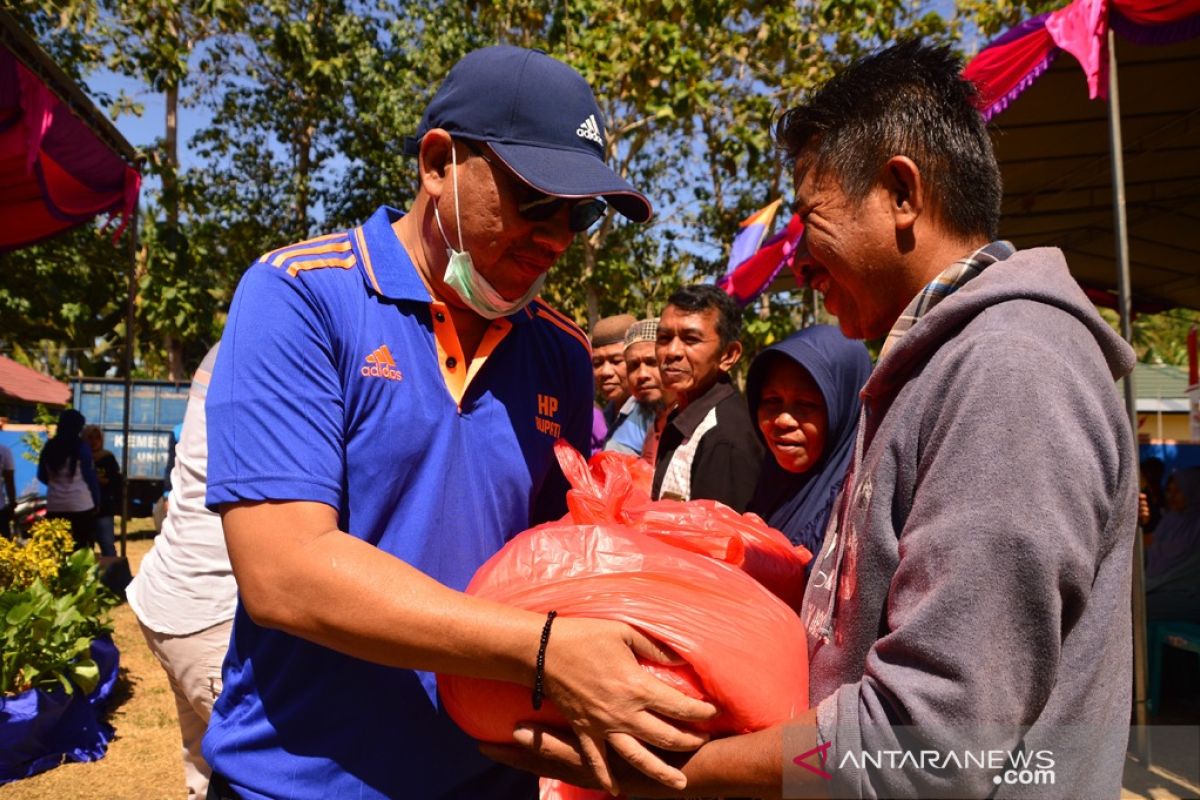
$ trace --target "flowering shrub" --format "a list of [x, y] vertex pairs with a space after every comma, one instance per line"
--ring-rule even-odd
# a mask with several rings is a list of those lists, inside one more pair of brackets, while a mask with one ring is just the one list
[[18, 694], [33, 688], [51, 689], [60, 686], [69, 694], [77, 687], [88, 693], [94, 688], [100, 673], [89, 652], [92, 639], [112, 632], [108, 611], [120, 601], [100, 582], [98, 565], [90, 548], [72, 552], [72, 540], [67, 522], [60, 520], [36, 522], [30, 540], [23, 545], [0, 540], [0, 623], [2, 654], [0, 661], [0, 694]]
[[72, 550], [73, 540], [70, 531], [70, 524], [65, 520], [40, 520], [32, 527], [30, 540], [23, 545], [0, 537], [0, 590], [28, 588], [36, 579], [41, 579], [43, 583], [50, 584], [57, 576], [60, 568]]

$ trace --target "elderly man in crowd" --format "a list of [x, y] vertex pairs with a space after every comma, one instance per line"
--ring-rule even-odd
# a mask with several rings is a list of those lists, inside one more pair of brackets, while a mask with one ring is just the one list
[[[652, 434], [655, 422], [664, 410], [664, 395], [656, 355], [657, 319], [648, 319], [633, 323], [625, 334], [623, 356], [626, 379], [634, 406], [609, 438], [605, 449], [644, 457], [646, 441]], [[654, 461], [652, 452], [649, 460]]]
[[635, 406], [635, 402], [631, 397], [624, 360], [624, 334], [635, 321], [634, 317], [626, 313], [602, 318], [596, 322], [591, 331], [592, 367], [596, 391], [604, 404], [598, 408], [598, 417], [603, 421], [603, 430], [595, 449], [602, 449]]

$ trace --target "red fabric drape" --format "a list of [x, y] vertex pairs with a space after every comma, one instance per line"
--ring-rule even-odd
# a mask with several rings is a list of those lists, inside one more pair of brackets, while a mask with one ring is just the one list
[[1056, 48], [1050, 35], [1043, 24], [1010, 42], [989, 47], [980, 52], [964, 69], [964, 77], [974, 82], [979, 92], [981, 109], [989, 109], [1001, 104], [993, 114], [1002, 109], [1010, 95], [1024, 88], [1023, 83], [1036, 75], [1039, 68], [1043, 68], [1053, 56]]
[[0, 46], [0, 251], [18, 248], [57, 235], [102, 214], [121, 215], [123, 227], [136, 205], [141, 175], [111, 149], [6, 48]]
[[1200, 0], [1111, 0], [1111, 6], [1132, 22], [1143, 25], [1152, 26], [1175, 22], [1200, 14]]

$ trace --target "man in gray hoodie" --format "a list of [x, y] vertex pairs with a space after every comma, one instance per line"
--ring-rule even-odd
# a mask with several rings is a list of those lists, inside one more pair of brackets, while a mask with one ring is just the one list
[[[998, 167], [957, 58], [944, 49], [904, 42], [863, 61], [829, 82], [810, 104], [788, 111], [777, 132], [796, 165], [797, 207], [806, 224], [806, 275], [848, 336], [884, 340], [878, 365], [866, 385], [852, 476], [813, 569], [802, 612], [810, 643], [810, 699], [816, 711], [816, 733], [835, 794], [856, 797], [981, 796], [1119, 797], [1128, 731], [1131, 682], [1130, 574], [1136, 511], [1136, 449], [1114, 382], [1132, 369], [1135, 354], [1100, 317], [1070, 275], [1061, 250], [1045, 248], [1017, 252], [996, 237], [1001, 193]], [[873, 765], [875, 753], [912, 749], [912, 741], [939, 753], [915, 769]], [[1002, 751], [981, 769], [953, 750]]]
[[[1101, 319], [1071, 276], [1059, 249], [1017, 251], [997, 237], [1001, 191], [998, 165], [959, 60], [947, 49], [906, 41], [858, 61], [781, 119], [776, 134], [795, 164], [796, 208], [806, 225], [801, 265], [848, 337], [885, 340], [877, 367], [865, 386], [855, 457], [808, 585], [801, 616], [809, 634], [811, 708], [790, 725], [710, 742], [687, 758], [688, 790], [704, 794], [875, 797], [1119, 797], [1131, 693], [1131, 558], [1136, 512], [1135, 443], [1113, 382], [1133, 369], [1134, 353]], [[542, 758], [525, 764], [568, 777], [578, 758], [551, 735], [520, 734]], [[661, 795], [665, 788], [627, 783], [633, 795]]]

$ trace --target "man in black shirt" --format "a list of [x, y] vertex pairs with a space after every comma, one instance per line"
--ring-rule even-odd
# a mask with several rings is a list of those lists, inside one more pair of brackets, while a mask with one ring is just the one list
[[739, 339], [742, 312], [732, 298], [714, 285], [698, 284], [680, 288], [669, 299], [658, 324], [656, 347], [663, 387], [677, 395], [677, 404], [669, 415], [658, 446], [653, 487], [653, 499], [714, 499], [742, 513], [753, 495], [764, 455], [742, 395], [730, 380], [729, 373], [743, 353]]

